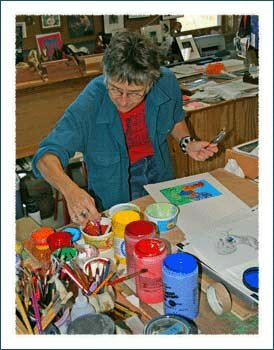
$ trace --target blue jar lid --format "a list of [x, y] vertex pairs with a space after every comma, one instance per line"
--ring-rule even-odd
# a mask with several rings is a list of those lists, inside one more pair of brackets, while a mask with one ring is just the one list
[[196, 268], [197, 266], [197, 262], [195, 257], [187, 253], [182, 252], [178, 252], [178, 253], [168, 255], [163, 261], [163, 265], [167, 268], [177, 273], [183, 273], [185, 274], [193, 272]]
[[259, 286], [259, 282], [258, 277], [259, 271], [258, 267], [253, 267], [246, 269], [243, 274], [243, 282], [246, 287], [255, 292], [258, 292]]
[[61, 229], [61, 231], [66, 232], [67, 232], [72, 235], [71, 241], [74, 242], [78, 241], [80, 239], [81, 235], [81, 230], [79, 228], [75, 227], [65, 227]]

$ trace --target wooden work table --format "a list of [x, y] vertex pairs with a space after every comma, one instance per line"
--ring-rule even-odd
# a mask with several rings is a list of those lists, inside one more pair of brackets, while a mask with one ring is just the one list
[[[208, 304], [204, 291], [208, 284], [215, 283], [202, 272], [200, 283], [199, 304], [199, 313], [195, 321], [198, 327], [200, 334], [258, 334], [258, 313], [256, 309], [250, 309], [242, 302], [236, 296], [232, 295], [232, 308], [231, 312], [227, 312], [220, 316], [215, 315]], [[252, 207], [258, 203], [258, 185], [250, 180], [237, 177], [233, 174], [229, 173], [222, 169], [217, 169], [209, 173], [215, 178], [248, 205]], [[145, 304], [141, 302], [139, 308], [131, 304], [125, 296], [125, 292], [134, 294], [135, 284], [134, 280], [129, 280], [131, 286], [123, 282], [116, 285], [116, 301], [120, 302], [128, 307], [135, 312], [141, 315], [141, 319], [146, 323], [150, 319], [158, 315], [163, 313], [163, 308], [162, 303], [158, 304]], [[17, 241], [22, 241], [26, 240], [30, 233], [37, 228], [33, 222], [27, 222], [28, 218], [17, 220], [16, 237]], [[184, 234], [179, 228], [175, 228], [161, 236], [170, 243], [171, 251], [177, 252], [176, 244], [184, 240]], [[132, 201], [137, 204], [143, 213], [148, 204], [154, 203], [153, 198], [149, 195]]]
[[[200, 296], [199, 314], [195, 321], [202, 335], [203, 334], [238, 334], [242, 333], [247, 334], [258, 334], [258, 317], [257, 310], [251, 309], [248, 307], [240, 300], [236, 296], [232, 295], [232, 311], [219, 316], [213, 313], [208, 304], [205, 293], [201, 291]], [[220, 168], [210, 172], [210, 174], [248, 205], [252, 207], [258, 204], [258, 185], [247, 179], [240, 178]], [[162, 235], [162, 236], [171, 243], [171, 247], [173, 252], [177, 251], [176, 244], [184, 239], [184, 234], [180, 229], [176, 228]], [[146, 207], [146, 206], [154, 202], [154, 201], [150, 195], [132, 201], [141, 207], [142, 212]], [[203, 273], [201, 281], [201, 288], [204, 290], [208, 284], [214, 283], [214, 281], [209, 278]], [[149, 305], [153, 308], [153, 304]]]

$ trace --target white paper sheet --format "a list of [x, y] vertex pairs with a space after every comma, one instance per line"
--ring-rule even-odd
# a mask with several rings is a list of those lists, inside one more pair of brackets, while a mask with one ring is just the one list
[[250, 212], [239, 217], [238, 213], [234, 218], [230, 216], [223, 220], [223, 225], [215, 225], [210, 229], [204, 232], [197, 238], [189, 241], [190, 245], [185, 247], [185, 251], [188, 251], [191, 246], [191, 251], [202, 261], [216, 271], [221, 272], [225, 272], [226, 269], [234, 268], [237, 274], [237, 267], [244, 263], [258, 258], [258, 217], [257, 212]]
[[177, 220], [177, 225], [184, 233], [187, 239], [193, 239], [200, 236], [207, 228], [212, 227], [216, 221], [241, 210], [246, 210], [247, 212], [251, 209], [242, 201], [212, 176], [208, 173], [200, 174], [155, 184], [151, 184], [144, 186], [147, 191], [153, 198], [157, 202], [168, 202], [168, 199], [159, 190], [179, 185], [188, 184], [196, 181], [205, 180], [217, 189], [222, 194], [212, 198], [208, 198], [179, 206], [179, 214]]

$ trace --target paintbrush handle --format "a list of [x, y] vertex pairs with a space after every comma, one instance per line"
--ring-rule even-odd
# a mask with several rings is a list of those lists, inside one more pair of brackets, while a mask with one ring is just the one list
[[142, 269], [142, 270], [134, 272], [134, 273], [127, 275], [123, 276], [119, 278], [109, 282], [108, 285], [112, 286], [113, 285], [117, 283], [120, 283], [126, 280], [136, 277], [136, 276], [145, 272], [147, 272], [147, 269]]
[[41, 334], [43, 333], [42, 325], [41, 320], [39, 309], [37, 301], [34, 290], [33, 290], [31, 294], [32, 304], [32, 305], [34, 312], [35, 317], [37, 326], [38, 328], [38, 333]]
[[112, 273], [109, 273], [107, 277], [100, 283], [92, 293], [91, 296], [93, 296], [97, 294], [100, 290], [100, 289], [106, 285], [111, 278], [114, 273], [115, 272], [110, 272]]
[[17, 307], [21, 315], [26, 326], [28, 330], [29, 334], [33, 334], [33, 330], [32, 329], [28, 318], [22, 302], [18, 294], [16, 292], [16, 301]]

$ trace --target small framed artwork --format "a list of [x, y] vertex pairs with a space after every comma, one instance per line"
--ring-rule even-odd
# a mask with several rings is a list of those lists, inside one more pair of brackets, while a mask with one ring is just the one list
[[59, 27], [61, 26], [61, 22], [60, 17], [59, 15], [42, 15], [41, 17], [42, 29], [45, 29]]
[[124, 29], [124, 16], [120, 15], [104, 15], [104, 32], [107, 33], [113, 33]]
[[193, 35], [181, 35], [176, 37], [176, 40], [183, 59], [185, 61], [187, 61], [195, 59], [200, 58], [200, 55], [196, 44], [192, 36]]
[[149, 26], [146, 26], [141, 28], [141, 33], [146, 36], [155, 43], [161, 43], [162, 41], [162, 30], [161, 25], [153, 25]]
[[68, 29], [70, 37], [73, 38], [82, 36], [91, 35], [95, 33], [94, 27], [93, 16], [83, 15], [69, 15], [71, 16], [67, 16], [68, 24]]
[[16, 22], [16, 37], [18, 34], [21, 38], [25, 38], [27, 37], [26, 24], [25, 22]]
[[63, 45], [60, 32], [57, 32], [53, 33], [36, 35], [36, 39], [38, 48], [38, 51], [40, 55], [45, 50], [46, 50], [48, 58], [51, 60], [52, 59], [54, 54], [55, 54], [55, 50], [61, 50]]

